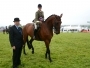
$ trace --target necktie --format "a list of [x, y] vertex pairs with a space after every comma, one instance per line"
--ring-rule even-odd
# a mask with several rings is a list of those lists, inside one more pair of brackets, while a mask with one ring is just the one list
[[22, 32], [20, 28], [21, 27], [18, 27], [18, 31], [22, 34]]

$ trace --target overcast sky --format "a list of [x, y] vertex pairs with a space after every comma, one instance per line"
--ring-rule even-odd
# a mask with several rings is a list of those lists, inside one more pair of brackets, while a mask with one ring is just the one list
[[41, 3], [43, 7], [42, 8], [43, 12], [44, 10], [45, 19], [52, 14], [54, 14], [61, 15], [59, 14], [63, 13], [62, 22], [62, 24], [72, 24], [70, 25], [74, 24], [78, 25], [83, 24], [87, 24], [87, 21], [90, 21], [90, 0], [0, 0], [0, 26], [4, 26], [8, 25], [12, 24], [10, 25], [14, 24], [13, 21], [13, 20], [15, 17], [19, 17], [21, 20], [21, 24], [24, 25], [27, 23], [32, 22], [32, 21], [35, 17], [35, 13], [37, 10], [37, 6], [40, 2]]

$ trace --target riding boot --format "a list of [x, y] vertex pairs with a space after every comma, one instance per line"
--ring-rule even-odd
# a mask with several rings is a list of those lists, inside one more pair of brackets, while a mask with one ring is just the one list
[[37, 30], [36, 28], [34, 31], [34, 34], [33, 39], [35, 39], [36, 34]]

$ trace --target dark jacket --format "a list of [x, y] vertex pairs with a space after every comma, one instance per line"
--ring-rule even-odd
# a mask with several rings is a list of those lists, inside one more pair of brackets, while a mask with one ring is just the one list
[[24, 46], [23, 45], [23, 41], [22, 28], [19, 27], [19, 30], [17, 29], [15, 25], [11, 27], [10, 26], [9, 36], [9, 40], [12, 48], [12, 46], [15, 46], [17, 48]]

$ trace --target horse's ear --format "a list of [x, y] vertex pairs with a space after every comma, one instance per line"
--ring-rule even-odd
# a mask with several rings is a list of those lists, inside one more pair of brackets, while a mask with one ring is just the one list
[[63, 15], [63, 12], [60, 16], [61, 19]]

